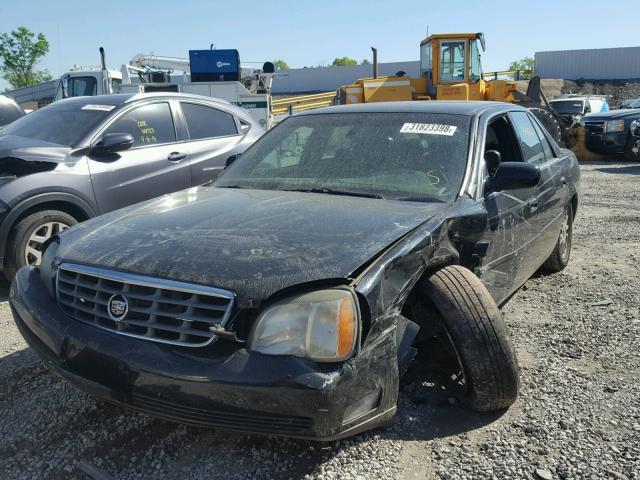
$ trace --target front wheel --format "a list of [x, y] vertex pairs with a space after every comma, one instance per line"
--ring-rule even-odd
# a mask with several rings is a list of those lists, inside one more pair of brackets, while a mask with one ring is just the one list
[[65, 212], [54, 210], [46, 210], [40, 212], [36, 212], [19, 221], [13, 228], [10, 234], [7, 248], [4, 275], [11, 282], [17, 270], [24, 266], [37, 266], [41, 264], [44, 243], [54, 235], [78, 223], [76, 219]]
[[429, 300], [425, 308], [435, 309], [439, 315], [437, 317], [456, 354], [462, 370], [465, 391], [461, 400], [470, 408], [477, 411], [494, 411], [507, 408], [516, 400], [519, 386], [519, 377], [517, 361], [508, 331], [496, 303], [478, 277], [464, 267], [453, 265], [440, 269], [420, 284], [422, 301]]

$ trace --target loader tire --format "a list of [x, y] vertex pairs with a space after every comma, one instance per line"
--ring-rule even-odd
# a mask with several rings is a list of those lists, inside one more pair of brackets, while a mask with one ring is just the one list
[[464, 376], [465, 392], [461, 401], [475, 411], [493, 411], [505, 409], [516, 400], [519, 386], [518, 364], [507, 328], [503, 321], [502, 316], [493, 298], [477, 276], [464, 267], [454, 265], [442, 268], [433, 274], [420, 285], [422, 296], [428, 298], [439, 314], [440, 325], [446, 333], [459, 361]]
[[529, 107], [529, 109], [536, 117], [542, 125], [557, 143], [560, 144], [562, 139], [562, 129], [559, 122], [551, 112], [544, 108], [538, 107]]

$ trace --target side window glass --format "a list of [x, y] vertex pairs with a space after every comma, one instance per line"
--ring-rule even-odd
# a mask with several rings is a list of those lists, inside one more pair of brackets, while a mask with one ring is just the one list
[[128, 133], [132, 135], [134, 139], [134, 147], [146, 146], [160, 144], [171, 143], [176, 141], [176, 134], [170, 108], [168, 103], [163, 102], [146, 105], [136, 108], [122, 116], [107, 129], [106, 133]]
[[547, 161], [552, 159], [556, 157], [554, 152], [547, 137], [544, 133], [542, 129], [536, 121], [532, 120], [535, 129], [541, 142], [545, 156]]
[[205, 139], [210, 138], [233, 135], [237, 134], [237, 127], [234, 119], [232, 115], [212, 107], [189, 103], [181, 103], [182, 109], [185, 117], [191, 140]]
[[84, 96], [95, 96], [97, 93], [97, 83], [96, 78], [92, 77], [73, 77], [68, 80], [67, 88], [69, 97]]
[[509, 115], [519, 140], [522, 148], [523, 160], [530, 163], [540, 164], [546, 161], [542, 146], [533, 125], [526, 112], [510, 112]]

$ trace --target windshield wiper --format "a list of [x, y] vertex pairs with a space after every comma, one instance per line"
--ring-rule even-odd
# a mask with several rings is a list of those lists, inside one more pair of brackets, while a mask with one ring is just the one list
[[426, 196], [413, 196], [411, 197], [402, 197], [394, 198], [394, 200], [404, 201], [417, 202], [428, 202], [445, 203], [445, 200], [436, 197]]
[[290, 189], [286, 189], [283, 191], [289, 191], [311, 193], [319, 193], [333, 195], [339, 195], [359, 197], [381, 199], [385, 198], [379, 194], [362, 192], [342, 190], [335, 189], [322, 187], [323, 188], [310, 188]]

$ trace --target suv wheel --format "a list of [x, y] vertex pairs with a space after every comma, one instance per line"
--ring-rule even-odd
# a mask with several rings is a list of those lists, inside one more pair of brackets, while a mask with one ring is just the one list
[[43, 244], [54, 235], [78, 223], [76, 219], [64, 212], [55, 210], [47, 210], [31, 214], [20, 221], [14, 226], [10, 234], [7, 248], [4, 275], [11, 282], [17, 270], [24, 266], [38, 266], [41, 261]]

